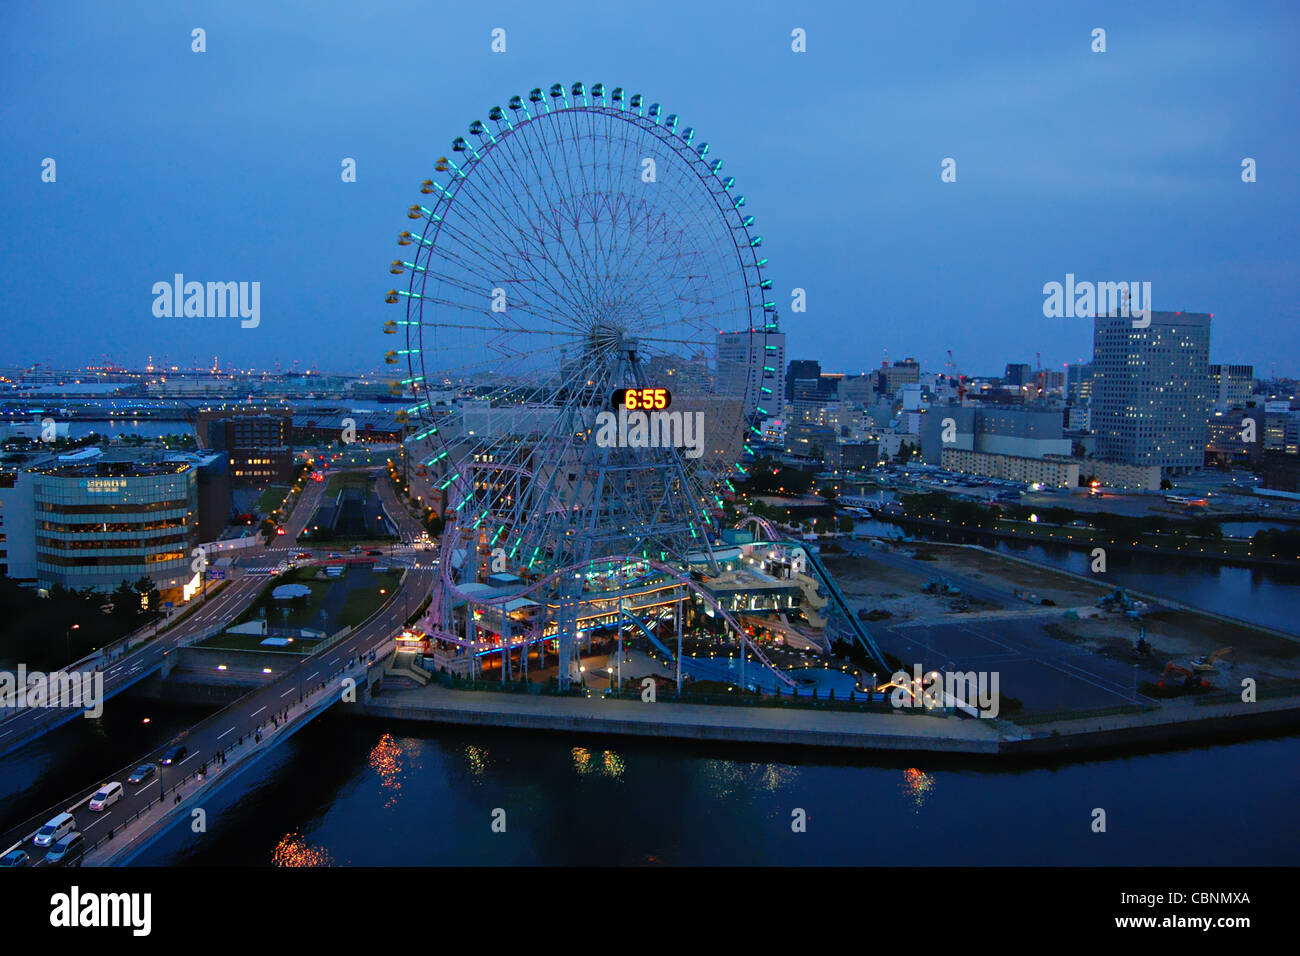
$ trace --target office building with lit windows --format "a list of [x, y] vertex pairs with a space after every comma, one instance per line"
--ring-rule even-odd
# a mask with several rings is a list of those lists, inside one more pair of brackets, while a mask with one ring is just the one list
[[1096, 457], [1133, 465], [1158, 466], [1164, 476], [1184, 474], [1204, 466], [1210, 397], [1209, 352], [1211, 313], [1152, 312], [1146, 327], [1136, 327], [1133, 317], [1097, 316], [1094, 321], [1094, 352], [1091, 409], [1092, 427], [1096, 437]]
[[1210, 396], [1215, 407], [1225, 409], [1244, 405], [1252, 400], [1254, 389], [1254, 369], [1252, 365], [1213, 364], [1209, 366], [1210, 384]]
[[70, 588], [110, 591], [122, 583], [149, 576], [166, 600], [185, 600], [196, 576], [191, 568], [192, 550], [198, 542], [197, 468], [185, 461], [146, 463], [100, 460], [88, 457], [80, 461], [61, 460], [30, 470], [34, 523], [36, 577], [42, 586], [60, 584]]
[[720, 394], [746, 397], [745, 414], [765, 417], [779, 413], [785, 392], [786, 348], [785, 332], [754, 333], [744, 332], [718, 333], [716, 343], [717, 378]]
[[229, 465], [229, 476], [232, 486], [251, 485], [262, 487], [274, 483], [289, 483], [292, 478], [294, 461], [292, 412], [288, 408], [245, 408], [200, 410], [196, 423], [196, 435], [200, 449], [226, 453]]

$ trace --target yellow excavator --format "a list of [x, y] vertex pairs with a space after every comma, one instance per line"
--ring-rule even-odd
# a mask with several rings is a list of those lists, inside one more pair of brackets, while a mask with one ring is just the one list
[[[1189, 668], [1194, 672], [1202, 674], [1212, 674], [1217, 672], [1219, 661], [1232, 653], [1233, 648], [1229, 646], [1218, 649], [1208, 656], [1195, 658], [1190, 663]], [[1230, 666], [1230, 661], [1224, 661], [1224, 667]]]

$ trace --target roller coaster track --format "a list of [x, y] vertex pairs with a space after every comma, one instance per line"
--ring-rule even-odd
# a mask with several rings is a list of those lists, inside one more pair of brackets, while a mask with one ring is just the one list
[[738, 529], [752, 523], [765, 534], [767, 542], [789, 548], [800, 548], [807, 557], [808, 567], [822, 586], [836, 609], [847, 621], [857, 641], [883, 673], [888, 673], [891, 669], [875, 641], [850, 609], [840, 589], [825, 567], [816, 551], [808, 547], [805, 543], [784, 538], [767, 519], [751, 515], [738, 524]]

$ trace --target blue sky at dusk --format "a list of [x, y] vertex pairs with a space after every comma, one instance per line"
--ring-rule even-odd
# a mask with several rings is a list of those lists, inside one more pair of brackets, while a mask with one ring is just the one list
[[[827, 370], [858, 372], [907, 355], [940, 369], [950, 347], [963, 373], [999, 373], [1009, 360], [1059, 365], [1091, 356], [1091, 320], [1043, 318], [1043, 284], [1052, 280], [1151, 281], [1155, 309], [1214, 312], [1211, 361], [1255, 363], [1257, 374], [1300, 375], [1300, 201], [1292, 160], [1299, 155], [1298, 6], [1285, 3], [754, 3], [76, 3], [6, 4], [0, 14], [1, 299], [4, 365], [168, 362], [270, 367], [274, 362], [348, 372], [377, 368], [391, 341], [380, 334], [397, 235], [437, 156], [491, 106], [539, 85], [603, 82], [643, 93], [696, 128], [743, 190], [769, 256], [790, 358], [818, 358]], [[193, 279], [261, 282], [261, 326], [242, 330], [237, 319], [154, 318], [151, 286], [180, 272]], [[807, 289], [808, 312], [790, 314], [790, 289]], [[356, 158], [358, 182], [340, 181], [341, 158]], [[207, 53], [190, 52], [192, 28], [207, 30]], [[507, 30], [507, 53], [490, 52], [492, 28]], [[939, 181], [944, 157], [957, 159], [957, 183]], [[1257, 160], [1258, 183], [1241, 182], [1242, 158]], [[1092, 28], [1107, 30], [1107, 53], [1090, 51]], [[57, 183], [41, 182], [42, 158], [57, 160]], [[793, 28], [807, 31], [807, 53], [790, 51]]]

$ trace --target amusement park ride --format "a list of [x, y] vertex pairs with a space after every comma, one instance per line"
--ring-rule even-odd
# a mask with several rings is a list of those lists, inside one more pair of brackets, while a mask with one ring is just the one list
[[[580, 677], [582, 649], [594, 637], [643, 638], [682, 672], [683, 632], [708, 633], [738, 649], [734, 683], [759, 690], [795, 686], [766, 650], [788, 644], [829, 650], [836, 641], [854, 642], [884, 674], [889, 671], [880, 653], [806, 543], [787, 541], [768, 523], [750, 518], [747, 529], [724, 527], [725, 504], [746, 474], [747, 440], [776, 396], [779, 321], [761, 240], [733, 179], [692, 129], [639, 94], [577, 83], [512, 97], [455, 139], [407, 215], [419, 225], [398, 238], [404, 253], [389, 270], [408, 279], [385, 300], [405, 306], [405, 317], [386, 323], [385, 333], [404, 333], [405, 347], [388, 352], [387, 361], [410, 369], [393, 392], [412, 397], [407, 453], [426, 473], [444, 524], [438, 574], [422, 629], [435, 660], [455, 673], [476, 674], [484, 661], [499, 663], [502, 681], [553, 665], [561, 690]], [[704, 433], [689, 450], [683, 437], [697, 421]]]

